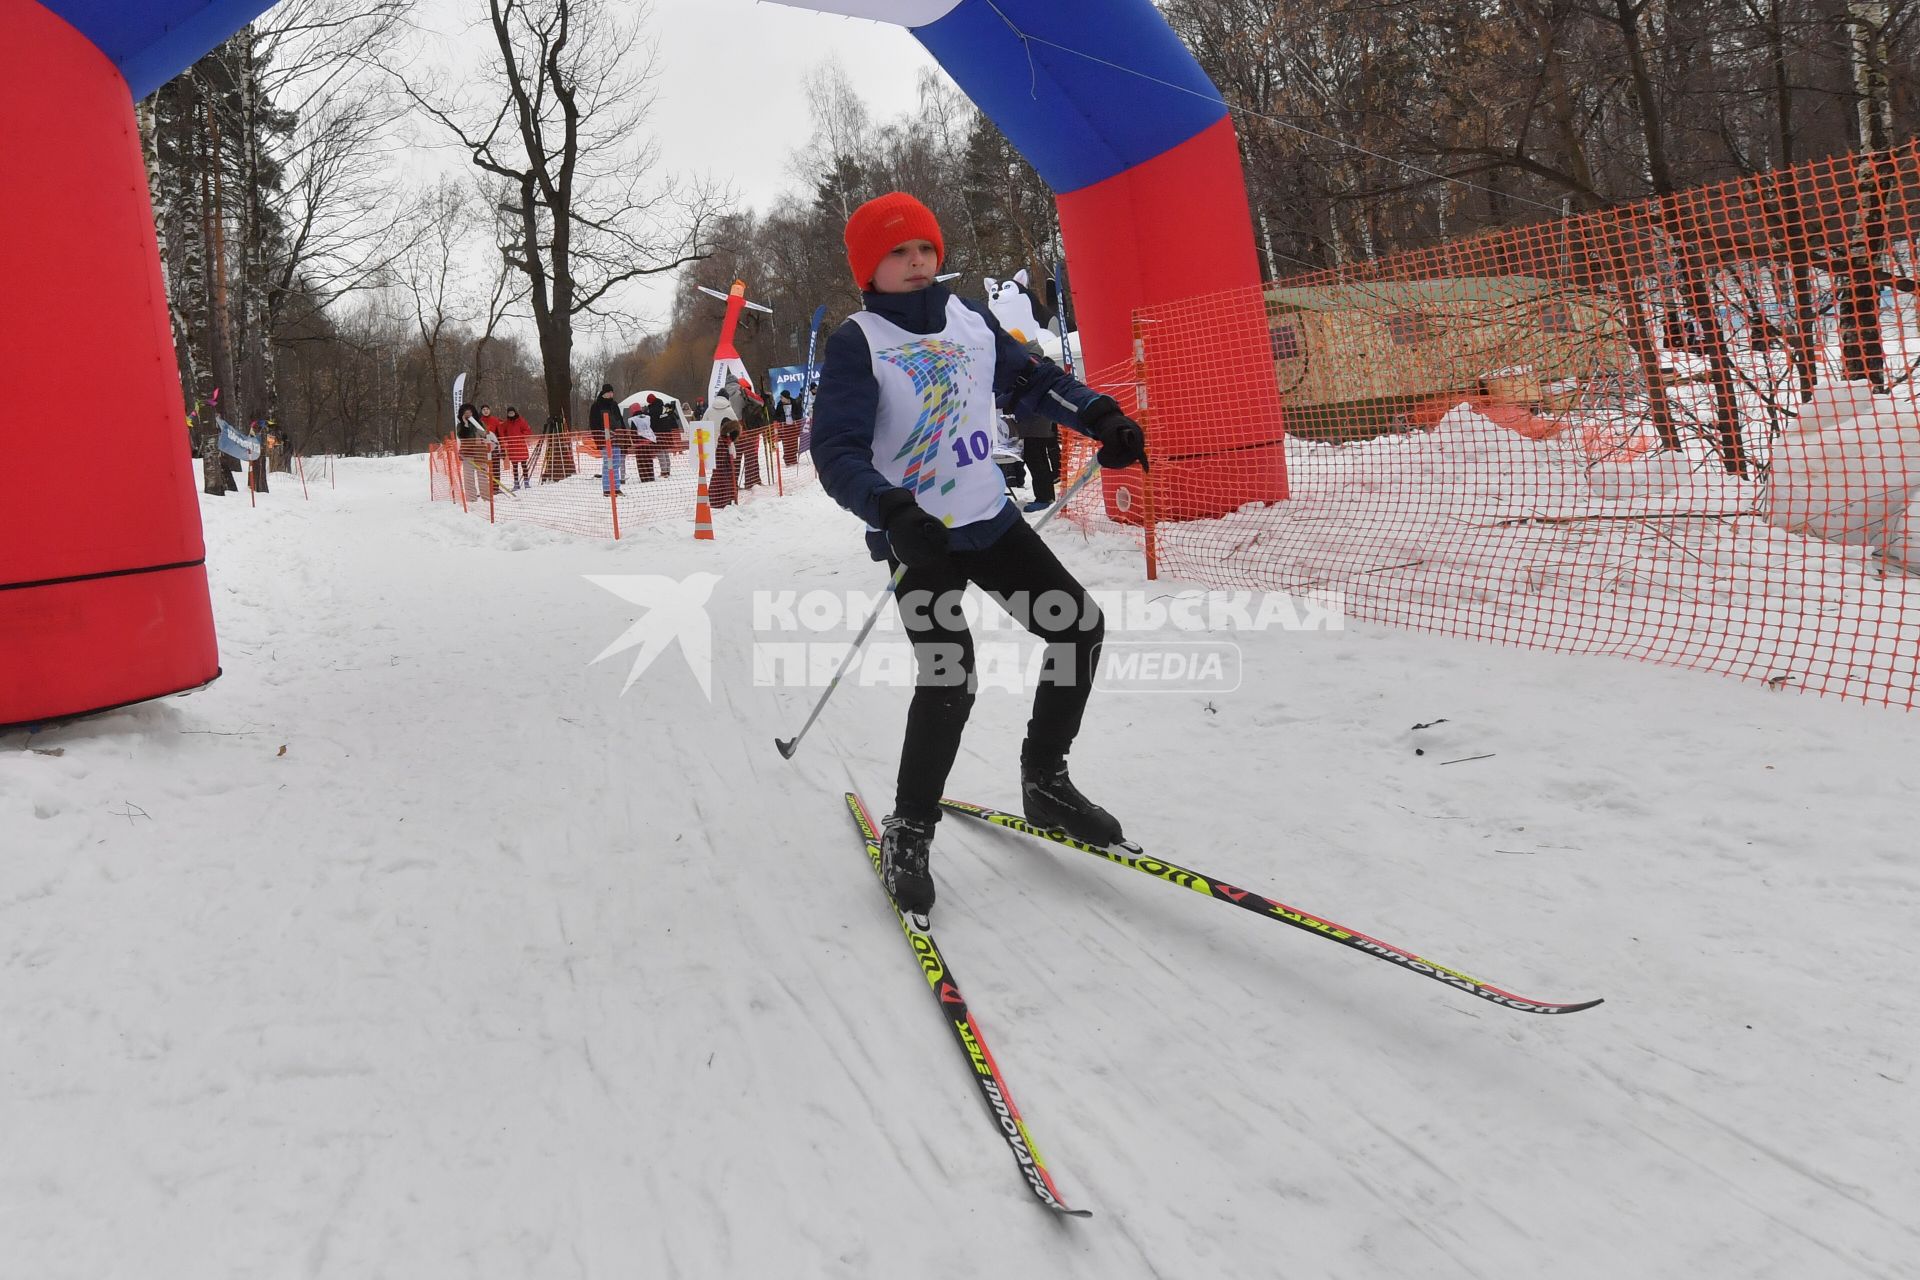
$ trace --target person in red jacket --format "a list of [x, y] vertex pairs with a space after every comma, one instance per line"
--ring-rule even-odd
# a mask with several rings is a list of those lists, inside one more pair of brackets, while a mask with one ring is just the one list
[[531, 485], [530, 466], [530, 428], [514, 406], [508, 406], [506, 417], [497, 433], [501, 439], [506, 458], [510, 465], [513, 479], [512, 489], [517, 490]]

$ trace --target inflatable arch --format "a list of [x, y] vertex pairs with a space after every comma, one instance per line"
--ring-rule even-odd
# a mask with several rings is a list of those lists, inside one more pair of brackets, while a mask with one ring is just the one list
[[[1252, 501], [1284, 499], [1287, 492], [1279, 401], [1255, 244], [1235, 131], [1222, 97], [1150, 0], [776, 0], [791, 7], [860, 17], [906, 27], [1056, 191], [1086, 372], [1108, 370], [1131, 357], [1135, 308], [1233, 290], [1212, 308], [1205, 325], [1181, 325], [1166, 362], [1176, 393], [1149, 409], [1160, 519], [1221, 515]], [[1141, 476], [1137, 470], [1102, 476], [1109, 513], [1121, 520], [1141, 519]], [[1223, 418], [1237, 427], [1229, 450], [1221, 446]]]
[[[10, 433], [0, 503], [0, 725], [78, 714], [197, 686], [219, 673], [190, 458], [181, 438], [182, 407], [134, 104], [270, 6], [260, 0], [0, 0], [0, 26], [14, 69], [0, 80], [0, 129], [7, 171], [35, 175], [46, 198], [0, 200], [0, 271], [11, 297], [0, 347], [0, 381], [16, 403], [70, 407], [89, 416]], [[1032, 162], [1058, 196], [1086, 360], [1096, 370], [1129, 358], [1134, 307], [1242, 287], [1256, 300], [1234, 351], [1213, 352], [1210, 397], [1272, 405], [1273, 447], [1211, 458], [1204, 408], [1157, 407], [1152, 426], [1158, 456], [1186, 468], [1210, 511], [1285, 494], [1278, 411], [1257, 288], [1259, 276], [1235, 135], [1222, 98], [1148, 0], [845, 0], [792, 6], [904, 25]], [[1106, 477], [1109, 508], [1125, 513], [1137, 473]]]

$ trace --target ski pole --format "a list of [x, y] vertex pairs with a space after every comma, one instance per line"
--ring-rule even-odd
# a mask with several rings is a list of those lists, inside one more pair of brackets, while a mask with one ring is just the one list
[[[893, 596], [906, 572], [906, 565], [901, 565], [892, 575], [880, 600], [848, 650], [832, 679], [817, 701], [800, 731], [789, 740], [775, 739], [776, 747], [784, 758], [791, 759], [803, 738], [813, 725], [872, 630], [887, 599]], [[1035, 531], [1044, 527], [1100, 469], [1097, 460], [1091, 462], [1061, 493], [1053, 505], [1046, 510], [1034, 524]]]

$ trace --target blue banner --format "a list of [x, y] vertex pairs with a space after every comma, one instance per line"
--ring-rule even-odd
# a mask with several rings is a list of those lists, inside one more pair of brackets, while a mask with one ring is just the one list
[[770, 405], [777, 400], [783, 391], [790, 392], [797, 402], [802, 400], [807, 383], [807, 367], [802, 365], [771, 368], [768, 372], [767, 395]]
[[806, 389], [802, 401], [802, 418], [809, 423], [809, 434], [812, 414], [813, 387], [817, 379], [816, 353], [818, 336], [826, 314], [826, 306], [822, 304], [817, 306], [812, 315], [806, 363]]
[[223, 418], [217, 418], [219, 430], [219, 447], [222, 452], [241, 461], [251, 462], [258, 459], [261, 451], [260, 439], [239, 430]]

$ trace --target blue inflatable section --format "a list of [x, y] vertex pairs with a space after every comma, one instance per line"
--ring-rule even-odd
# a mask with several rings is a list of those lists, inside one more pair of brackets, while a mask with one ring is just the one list
[[950, 13], [912, 31], [961, 87], [1001, 129], [1056, 193], [1071, 192], [1117, 175], [1192, 138], [1228, 114], [1221, 95], [1157, 10], [1149, 3], [1117, 3], [1113, 0], [962, 0]]
[[115, 64], [128, 82], [135, 100], [144, 98], [271, 6], [271, 0], [38, 0], [43, 6], [81, 32]]

